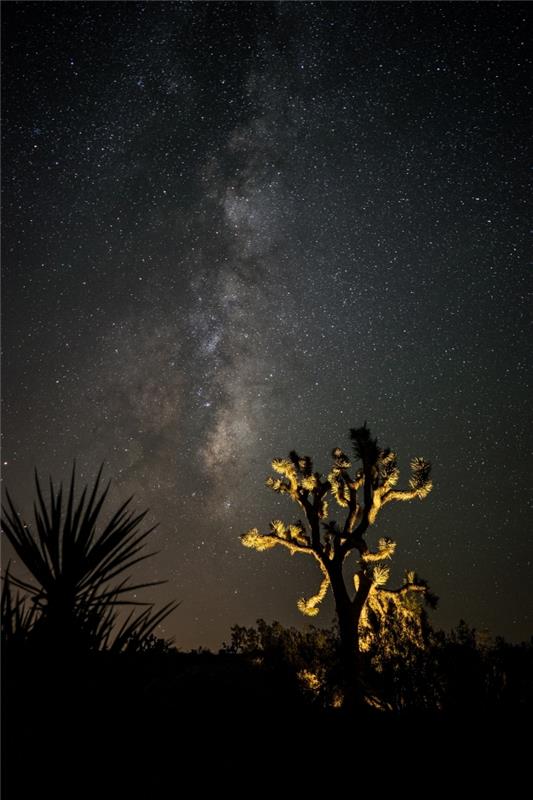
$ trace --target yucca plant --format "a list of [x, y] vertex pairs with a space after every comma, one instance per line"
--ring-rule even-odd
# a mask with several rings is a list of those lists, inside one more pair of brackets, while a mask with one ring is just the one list
[[[33, 604], [32, 628], [34, 636], [63, 649], [108, 649], [121, 650], [139, 647], [161, 621], [177, 607], [172, 602], [153, 614], [152, 606], [129, 598], [128, 593], [163, 582], [155, 581], [132, 584], [125, 573], [140, 562], [156, 554], [142, 552], [147, 538], [156, 526], [144, 530], [140, 527], [148, 511], [137, 513], [130, 508], [133, 497], [125, 501], [103, 526], [98, 524], [111, 482], [101, 489], [102, 466], [92, 487], [85, 486], [76, 500], [75, 465], [65, 499], [62, 483], [57, 489], [50, 478], [48, 503], [46, 499], [36, 470], [35, 474], [36, 493], [33, 528], [22, 520], [8, 491], [6, 491], [7, 504], [3, 507], [2, 531], [31, 576], [29, 580], [9, 575], [9, 582], [26, 592]], [[125, 605], [148, 605], [138, 616], [131, 614], [117, 631], [118, 607]]]

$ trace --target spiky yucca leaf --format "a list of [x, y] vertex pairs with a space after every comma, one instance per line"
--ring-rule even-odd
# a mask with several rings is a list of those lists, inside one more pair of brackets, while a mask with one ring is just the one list
[[[137, 614], [133, 609], [122, 621], [117, 610], [117, 605], [123, 605], [122, 601], [118, 600], [116, 605], [110, 605], [103, 599], [100, 604], [80, 609], [78, 617], [78, 625], [86, 647], [94, 651], [129, 652], [142, 652], [151, 644], [156, 627], [162, 623], [180, 604], [176, 602], [170, 602], [156, 611], [152, 604], [135, 602], [135, 605], [143, 605], [147, 607]], [[169, 639], [162, 639], [163, 644], [170, 644]]]
[[147, 642], [157, 627], [179, 606], [179, 603], [170, 602], [155, 612], [151, 606], [140, 613], [136, 615], [132, 612], [130, 614], [116, 633], [113, 633], [107, 649], [116, 652], [135, 652], [143, 650]]

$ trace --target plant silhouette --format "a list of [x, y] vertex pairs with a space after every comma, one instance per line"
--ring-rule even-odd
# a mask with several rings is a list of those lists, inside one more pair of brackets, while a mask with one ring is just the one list
[[[292, 552], [313, 555], [321, 570], [323, 579], [318, 592], [311, 598], [298, 600], [298, 608], [306, 615], [313, 616], [318, 613], [318, 607], [331, 585], [338, 621], [347, 696], [362, 698], [363, 692], [360, 685], [360, 653], [368, 648], [374, 634], [393, 616], [399, 620], [406, 636], [416, 637], [419, 631], [420, 604], [412, 601], [414, 596], [420, 597], [433, 606], [437, 603], [426, 583], [413, 572], [407, 572], [402, 586], [394, 590], [385, 588], [390, 572], [384, 564], [394, 554], [396, 543], [389, 538], [379, 538], [375, 551], [370, 549], [365, 537], [382, 509], [391, 502], [426, 498], [432, 488], [430, 463], [421, 458], [412, 459], [409, 489], [395, 489], [400, 476], [396, 456], [389, 448], [381, 449], [365, 424], [350, 432], [355, 458], [362, 463], [355, 473], [350, 473], [352, 462], [340, 448], [332, 450], [333, 463], [327, 478], [314, 471], [311, 458], [291, 452], [288, 459], [275, 459], [271, 466], [282, 478], [268, 478], [266, 484], [277, 493], [289, 496], [304, 511], [305, 523], [299, 520], [287, 526], [279, 520], [272, 521], [269, 533], [260, 533], [257, 528], [251, 529], [240, 538], [245, 546], [261, 551], [280, 545]], [[349, 590], [343, 574], [343, 564], [353, 550], [358, 554], [358, 567], [353, 579], [354, 591]], [[345, 513], [344, 525], [340, 526], [337, 521], [329, 517], [329, 496]]]
[[3, 581], [0, 605], [1, 609], [1, 635], [2, 643], [10, 648], [24, 646], [29, 642], [37, 614], [37, 609], [35, 605], [28, 606], [23, 597], [18, 593], [14, 593], [11, 586], [11, 578], [8, 565]]
[[[101, 488], [102, 466], [93, 485], [84, 487], [79, 498], [75, 498], [75, 464], [65, 497], [62, 484], [57, 489], [50, 478], [48, 503], [45, 499], [37, 471], [35, 473], [36, 497], [34, 504], [34, 529], [22, 520], [10, 495], [6, 491], [7, 505], [3, 507], [2, 531], [31, 576], [29, 581], [6, 573], [1, 603], [5, 614], [3, 630], [6, 641], [33, 639], [62, 650], [124, 650], [141, 648], [161, 621], [177, 607], [176, 603], [169, 603], [155, 613], [151, 605], [139, 603], [126, 595], [132, 591], [163, 582], [155, 581], [132, 584], [124, 573], [155, 553], [142, 553], [146, 539], [156, 526], [142, 530], [141, 525], [148, 511], [136, 513], [130, 508], [132, 497], [125, 501], [97, 533], [97, 527], [111, 483]], [[132, 611], [120, 625], [118, 608], [125, 605], [147, 605], [138, 615]], [[27, 611], [22, 598], [13, 596], [11, 585], [26, 592], [34, 606]]]

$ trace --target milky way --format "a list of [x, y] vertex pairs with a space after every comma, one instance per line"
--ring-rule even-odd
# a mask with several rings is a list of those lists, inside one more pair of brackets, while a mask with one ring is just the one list
[[[516, 639], [531, 635], [531, 545], [526, 454], [532, 450], [527, 410], [529, 370], [528, 271], [525, 260], [528, 91], [527, 4], [18, 3], [4, 7], [3, 179], [4, 355], [3, 478], [27, 513], [30, 506], [33, 466], [64, 478], [75, 458], [82, 477], [89, 479], [103, 460], [113, 483], [112, 503], [132, 493], [160, 524], [153, 538], [159, 555], [143, 567], [147, 578], [169, 578], [153, 599], [179, 598], [183, 603], [166, 626], [180, 647], [220, 644], [234, 622], [250, 624], [260, 616], [302, 626], [294, 600], [316, 586], [314, 567], [284, 553], [253, 554], [240, 547], [239, 534], [276, 516], [290, 521], [299, 514], [263, 486], [271, 459], [293, 449], [313, 455], [324, 470], [333, 446], [347, 447], [348, 430], [366, 420], [380, 441], [397, 449], [404, 471], [414, 454], [433, 461], [435, 490], [426, 502], [391, 510], [377, 527], [399, 541], [395, 576], [408, 566], [418, 569], [442, 600], [434, 622], [448, 627], [463, 617], [475, 626]], [[326, 603], [320, 619], [330, 625], [334, 608]]]

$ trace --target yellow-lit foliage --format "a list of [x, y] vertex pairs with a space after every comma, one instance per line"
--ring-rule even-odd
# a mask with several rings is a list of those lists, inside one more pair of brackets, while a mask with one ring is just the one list
[[423, 458], [417, 457], [411, 461], [412, 476], [409, 481], [410, 488], [417, 493], [417, 495], [421, 500], [428, 496], [433, 486], [430, 476], [430, 466]]
[[391, 559], [396, 549], [396, 543], [392, 540], [386, 537], [382, 537], [378, 540], [377, 547], [377, 551], [374, 552], [368, 551], [361, 556], [361, 558], [365, 563], [380, 561], [387, 559]]
[[323, 687], [323, 681], [313, 672], [307, 669], [297, 672], [297, 677], [304, 687], [306, 689], [314, 694], [318, 694]]
[[317, 484], [317, 479], [315, 475], [311, 475], [303, 478], [301, 484], [302, 488], [308, 491], [312, 491], [316, 488]]
[[244, 546], [261, 552], [270, 549], [276, 545], [276, 542], [271, 540], [270, 538], [262, 535], [257, 528], [253, 528], [241, 537], [241, 541]]
[[290, 485], [281, 480], [276, 478], [268, 477], [266, 480], [266, 484], [268, 487], [281, 494], [290, 493]]
[[328, 474], [328, 480], [330, 484], [330, 489], [333, 496], [338, 505], [343, 508], [348, 508], [349, 504], [350, 496], [349, 488], [344, 481], [340, 478], [341, 470], [336, 467]]
[[374, 567], [372, 575], [373, 575], [373, 583], [377, 586], [384, 586], [388, 581], [390, 573], [389, 569], [383, 566]]
[[380, 590], [376, 587], [371, 591], [359, 623], [359, 635], [360, 649], [367, 652], [374, 649], [378, 643], [379, 655], [374, 665], [379, 668], [381, 660], [389, 658], [395, 654], [394, 650], [399, 639], [415, 648], [424, 649], [425, 643], [421, 612], [421, 606], [424, 594], [422, 587], [404, 585], [403, 589], [394, 591]]
[[297, 603], [298, 608], [305, 616], [315, 616], [318, 614], [319, 610], [318, 606], [324, 598], [330, 585], [330, 579], [326, 570], [322, 567], [324, 577], [321, 583], [319, 590], [317, 594], [308, 599], [300, 598]]

